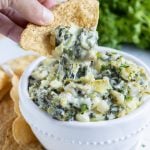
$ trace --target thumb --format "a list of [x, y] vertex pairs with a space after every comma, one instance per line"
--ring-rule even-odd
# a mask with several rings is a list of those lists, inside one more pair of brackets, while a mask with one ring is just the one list
[[12, 6], [15, 9], [26, 19], [31, 22], [39, 25], [46, 25], [50, 23], [50, 22], [54, 20], [54, 16], [53, 16], [52, 12], [42, 5], [39, 1], [35, 0], [11, 0], [13, 1]]

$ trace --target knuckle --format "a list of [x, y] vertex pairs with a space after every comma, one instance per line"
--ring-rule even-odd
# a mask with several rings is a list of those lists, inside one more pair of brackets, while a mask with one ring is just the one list
[[13, 0], [1, 0], [0, 3], [0, 9], [5, 9], [11, 6]]
[[14, 11], [10, 8], [6, 9], [3, 9], [1, 12], [5, 15], [9, 17], [10, 17], [15, 15], [15, 11]]

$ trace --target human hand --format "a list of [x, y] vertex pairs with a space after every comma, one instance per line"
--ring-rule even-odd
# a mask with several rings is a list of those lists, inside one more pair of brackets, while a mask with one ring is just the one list
[[28, 22], [28, 21], [38, 25], [46, 25], [50, 23], [54, 18], [52, 12], [48, 10], [54, 6], [56, 1], [54, 0], [0, 0], [0, 33], [1, 33], [6, 36], [17, 42], [20, 40], [20, 36], [23, 30], [26, 26]]

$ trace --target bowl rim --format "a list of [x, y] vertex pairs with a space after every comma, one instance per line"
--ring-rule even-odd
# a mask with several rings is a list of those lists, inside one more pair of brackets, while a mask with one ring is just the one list
[[[45, 112], [41, 111], [38, 107], [33, 101], [29, 101], [33, 104], [34, 104], [33, 109], [38, 109], [39, 113], [46, 116], [49, 120], [58, 125], [64, 126], [81, 127], [88, 127], [88, 128], [92, 127], [96, 127], [109, 126], [113, 126], [118, 124], [118, 123], [122, 124], [131, 120], [134, 118], [134, 119], [144, 112], [147, 107], [150, 106], [150, 101], [146, 100], [142, 105], [133, 111], [126, 115], [122, 117], [111, 120], [107, 120], [94, 122], [88, 122], [70, 121], [61, 121], [54, 119], [49, 115]], [[24, 97], [25, 100], [27, 101], [31, 100], [29, 96], [27, 88], [28, 86], [27, 81], [28, 83], [28, 78], [30, 75], [30, 74], [39, 64], [41, 62], [46, 58], [45, 56], [41, 56], [30, 64], [26, 69], [20, 79], [19, 84], [19, 97]], [[130, 60], [138, 64], [144, 68], [145, 68], [146, 72], [150, 75], [150, 68], [143, 62], [138, 58], [128, 53], [117, 50], [111, 48], [100, 46], [95, 47], [96, 50], [104, 52], [108, 52], [109, 51], [118, 53], [122, 55], [129, 60]], [[21, 98], [20, 99], [21, 102]], [[20, 105], [19, 106], [20, 108]]]

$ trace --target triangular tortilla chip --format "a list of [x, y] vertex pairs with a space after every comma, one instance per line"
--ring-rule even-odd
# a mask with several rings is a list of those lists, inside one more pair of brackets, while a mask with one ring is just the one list
[[49, 26], [39, 26], [31, 24], [29, 24], [22, 34], [20, 43], [21, 47], [27, 50], [32, 50], [37, 52], [41, 54], [42, 55], [49, 55], [51, 52], [53, 48], [50, 44], [50, 34], [54, 29], [60, 25], [70, 26], [72, 23], [82, 27], [86, 27], [88, 28], [92, 27], [96, 27], [98, 22], [99, 16], [99, 2], [96, 0], [70, 0], [66, 2], [55, 7], [52, 11], [54, 15], [55, 19]]

